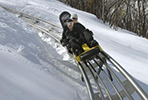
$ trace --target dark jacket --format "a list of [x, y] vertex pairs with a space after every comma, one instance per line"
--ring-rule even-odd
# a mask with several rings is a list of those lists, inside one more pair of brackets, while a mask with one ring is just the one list
[[82, 24], [78, 23], [74, 23], [73, 30], [72, 31], [67, 28], [69, 27], [65, 26], [64, 29], [62, 36], [61, 43], [65, 44], [63, 46], [67, 45], [71, 39], [72, 40], [75, 41], [81, 45], [83, 44], [85, 40], [84, 37], [83, 30], [84, 32], [85, 28]]

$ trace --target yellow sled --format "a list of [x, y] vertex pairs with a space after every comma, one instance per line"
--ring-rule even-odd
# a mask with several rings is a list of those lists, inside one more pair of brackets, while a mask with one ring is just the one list
[[96, 45], [96, 46], [90, 48], [86, 43], [82, 45], [82, 49], [83, 47], [84, 52], [77, 56], [75, 54], [74, 57], [75, 58], [77, 62], [86, 61], [84, 60], [90, 59], [94, 57], [96, 55], [101, 51], [102, 51], [102, 49], [100, 45]]

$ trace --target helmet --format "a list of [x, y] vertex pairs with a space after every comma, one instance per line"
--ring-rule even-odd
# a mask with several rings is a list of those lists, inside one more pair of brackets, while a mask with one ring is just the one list
[[76, 14], [72, 14], [71, 18], [74, 19], [78, 19], [78, 15]]

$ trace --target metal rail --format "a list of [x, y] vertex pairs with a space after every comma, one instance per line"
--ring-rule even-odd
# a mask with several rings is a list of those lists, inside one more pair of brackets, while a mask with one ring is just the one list
[[[86, 63], [89, 63], [90, 64], [88, 60], [87, 62], [85, 62], [86, 67], [88, 67], [90, 72], [93, 77], [93, 79], [95, 82], [98, 89], [99, 91], [100, 89], [100, 92], [101, 96], [100, 96], [102, 100], [105, 100], [105, 98], [100, 86], [95, 78], [95, 76], [93, 72], [91, 67], [92, 67], [94, 66], [90, 66]], [[108, 93], [109, 93], [107, 89], [104, 90]], [[102, 79], [98, 76], [100, 80]], [[101, 82], [103, 83], [102, 80]], [[108, 94], [108, 96], [109, 96], [109, 95]]]
[[[111, 80], [110, 81], [110, 77], [104, 72], [104, 70], [101, 71], [105, 74], [105, 76], [108, 80], [115, 90], [120, 99], [121, 100], [122, 100], [122, 98], [118, 90]], [[97, 72], [93, 67], [93, 65], [89, 62], [90, 65], [95, 73], [97, 73]], [[101, 67], [95, 59], [94, 60], [94, 61], [97, 65]], [[95, 74], [98, 76], [99, 78], [99, 74]]]
[[87, 89], [90, 99], [91, 100], [95, 100], [94, 95], [94, 94], [91, 84], [87, 75], [84, 69], [84, 68], [81, 63], [78, 63], [79, 68], [81, 72], [84, 79], [84, 81], [86, 85]]
[[117, 62], [109, 55], [105, 52], [103, 52], [103, 53], [110, 62], [121, 72], [119, 73], [123, 73], [122, 74], [133, 86], [138, 93], [141, 97], [143, 100], [148, 100], [148, 95], [147, 94], [139, 85], [129, 73]]
[[0, 7], [1, 7], [6, 10], [12, 13], [19, 15], [18, 17], [22, 17], [34, 20], [35, 19], [37, 21], [43, 22], [44, 23], [49, 24], [55, 27], [60, 28], [61, 28], [61, 27], [54, 24], [46, 21], [42, 19], [36, 17], [22, 12], [9, 8], [2, 5], [0, 5]]
[[[120, 65], [110, 56], [105, 52], [104, 51], [97, 55], [98, 57], [95, 58], [84, 62], [79, 63], [77, 62], [79, 68], [83, 76], [86, 86], [90, 100], [123, 100], [124, 98], [128, 98], [125, 100], [134, 100], [134, 98], [132, 95], [135, 91], [141, 99], [142, 100], [148, 100], [148, 98], [147, 94], [138, 84], [126, 70]], [[20, 12], [6, 7], [0, 5], [3, 8], [15, 14], [19, 14], [20, 15], [19, 17], [23, 19], [25, 21], [31, 26], [47, 34], [58, 42], [59, 42], [60, 38], [58, 35], [54, 34], [48, 29], [37, 24], [38, 23], [48, 24], [55, 28], [61, 28], [58, 26], [53, 24], [36, 17]], [[97, 88], [99, 92], [99, 95], [98, 93], [96, 98], [95, 95], [91, 80], [92, 79], [93, 79]], [[121, 80], [115, 72], [113, 72], [117, 70], [125, 79], [125, 81]], [[114, 94], [110, 93], [110, 89], [107, 87], [110, 82], [112, 88], [115, 92]], [[107, 62], [111, 63], [116, 69], [113, 69]], [[104, 76], [103, 78], [102, 78], [100, 74], [102, 71]], [[98, 71], [94, 68], [99, 68], [99, 73]], [[115, 82], [117, 82], [119, 86], [116, 86]], [[103, 65], [98, 64], [101, 62]], [[104, 78], [104, 77], [106, 77], [106, 81]], [[88, 77], [91, 76], [92, 76], [92, 78]], [[97, 80], [96, 78], [97, 75]]]

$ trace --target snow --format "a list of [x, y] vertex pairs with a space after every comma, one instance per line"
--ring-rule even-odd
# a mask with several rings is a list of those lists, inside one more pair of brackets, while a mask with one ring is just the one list
[[[0, 55], [2, 56], [0, 59], [1, 66], [0, 81], [1, 85], [0, 86], [0, 94], [1, 92], [0, 99], [3, 100], [27, 100], [48, 100], [49, 98], [52, 100], [57, 100], [60, 98], [62, 100], [74, 98], [71, 94], [75, 94], [75, 91], [71, 90], [73, 89], [69, 87], [67, 87], [67, 85], [56, 79], [51, 75], [48, 75], [43, 71], [37, 68], [38, 66], [15, 52], [8, 49], [8, 48], [1, 46], [1, 48]], [[64, 91], [60, 88], [63, 87], [64, 87]], [[59, 94], [58, 95], [58, 96], [55, 95]]]
[[[15, 15], [8, 12], [1, 8], [0, 9], [0, 70], [0, 100], [89, 100], [85, 86], [85, 85], [80, 79], [80, 74], [77, 67], [67, 54], [65, 49], [60, 45], [56, 43], [53, 39], [49, 38], [45, 38], [45, 34], [39, 32], [28, 25], [22, 20]], [[120, 29], [116, 31], [110, 28], [108, 24], [105, 24], [93, 15], [70, 7], [66, 5], [55, 0], [10, 0], [8, 1], [4, 0], [0, 0], [0, 4], [9, 7], [38, 17], [60, 26], [60, 23], [58, 18], [59, 14], [63, 11], [67, 11], [71, 13], [77, 13], [79, 17], [79, 21], [85, 26], [94, 32], [94, 36], [95, 38], [106, 52], [112, 56], [118, 62], [133, 76], [144, 90], [148, 93], [148, 78], [147, 80], [148, 75], [147, 70], [148, 72], [148, 40], [144, 38], [133, 35], [133, 33], [125, 30]], [[61, 35], [62, 29], [58, 29], [60, 30], [56, 30], [58, 35]]]
[[[65, 67], [67, 62], [62, 61], [63, 57], [58, 54], [53, 47], [42, 41], [38, 34], [38, 31], [32, 28], [23, 21], [22, 20], [17, 18], [17, 16], [6, 11], [0, 8], [0, 14], [1, 12], [0, 19], [0, 69], [1, 67], [0, 74], [0, 84], [1, 82], [0, 89], [0, 99], [3, 100], [50, 100], [48, 99], [55, 100], [73, 100], [77, 99], [79, 100], [79, 96], [78, 93], [83, 95], [83, 91], [86, 91], [85, 87], [79, 79], [78, 75], [76, 73], [75, 78], [76, 76], [75, 80], [70, 78], [74, 76], [69, 76], [63, 75], [61, 69], [58, 67], [62, 66]], [[88, 98], [86, 92], [84, 98]], [[75, 65], [71, 64], [72, 67], [76, 67]], [[60, 59], [61, 61], [63, 63], [60, 63]], [[78, 81], [78, 83], [77, 83], [74, 81]], [[64, 63], [65, 65], [61, 64]], [[75, 82], [74, 84], [71, 83]], [[60, 65], [57, 64], [59, 63]]]

